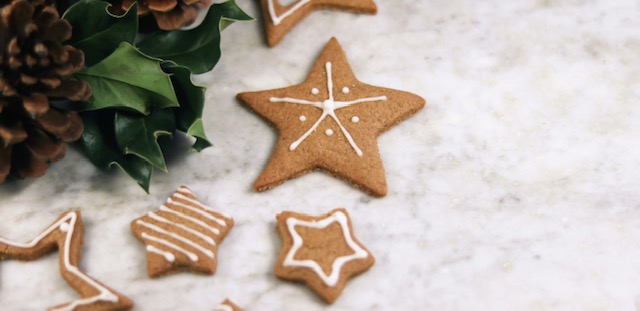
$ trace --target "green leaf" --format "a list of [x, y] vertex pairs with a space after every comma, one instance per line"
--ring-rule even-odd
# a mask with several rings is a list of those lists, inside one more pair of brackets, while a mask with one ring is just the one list
[[139, 112], [146, 115], [150, 113], [152, 107], [159, 109], [179, 106], [169, 75], [162, 71], [159, 60], [152, 59], [142, 54], [129, 43], [122, 42], [116, 51], [99, 63], [74, 74], [77, 78], [88, 82], [93, 92], [93, 97], [89, 104], [84, 106], [84, 110], [95, 110], [107, 108], [122, 108]]
[[84, 123], [84, 132], [79, 142], [85, 154], [95, 166], [104, 170], [108, 170], [115, 165], [119, 167], [132, 178], [148, 193], [152, 169], [151, 164], [139, 157], [132, 155], [124, 155], [117, 146], [114, 135], [113, 127], [115, 111], [102, 111], [81, 113]]
[[196, 138], [196, 142], [191, 147], [198, 152], [212, 145], [206, 136], [202, 120], [202, 116], [205, 99], [205, 88], [194, 85], [191, 80], [191, 72], [188, 68], [177, 65], [171, 62], [166, 62], [161, 65], [165, 72], [172, 74], [171, 77], [178, 100], [181, 106], [176, 109], [176, 117], [177, 129]]
[[192, 71], [197, 74], [203, 73], [211, 70], [218, 61], [221, 55], [220, 44], [220, 31], [227, 26], [233, 21], [240, 20], [250, 20], [251, 18], [238, 7], [234, 0], [231, 0], [226, 2], [212, 5], [202, 23], [197, 27], [191, 30], [161, 31], [155, 32], [141, 40], [137, 45], [143, 53], [158, 58], [172, 61], [180, 65], [186, 66]]
[[125, 112], [117, 112], [115, 118], [115, 136], [119, 149], [126, 154], [136, 155], [156, 167], [166, 172], [167, 168], [162, 151], [157, 141], [159, 135], [171, 135], [176, 127], [174, 115], [170, 109], [163, 109], [153, 112], [147, 116], [138, 116], [129, 114]]
[[105, 58], [115, 51], [119, 46], [121, 42], [127, 42], [133, 44], [135, 39], [138, 28], [137, 2], [123, 16], [118, 16], [114, 15], [108, 11], [110, 4], [107, 2], [95, 0], [81, 0], [72, 6], [64, 13], [63, 18], [70, 22], [72, 26], [72, 36], [67, 43], [84, 52], [86, 66], [92, 66]]

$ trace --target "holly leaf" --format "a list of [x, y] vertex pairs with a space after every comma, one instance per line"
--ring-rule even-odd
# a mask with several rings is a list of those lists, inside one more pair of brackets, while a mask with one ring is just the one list
[[125, 112], [117, 112], [115, 116], [115, 138], [119, 148], [125, 154], [135, 155], [163, 171], [167, 172], [167, 168], [162, 151], [157, 141], [158, 137], [162, 135], [171, 135], [176, 128], [175, 120], [173, 112], [169, 109], [163, 109], [153, 112], [147, 116], [132, 115]]
[[127, 42], [133, 44], [138, 30], [137, 4], [136, 1], [124, 15], [120, 16], [114, 15], [107, 10], [112, 5], [107, 2], [92, 0], [80, 0], [68, 9], [64, 14], [62, 18], [70, 22], [72, 26], [72, 37], [66, 42], [74, 47], [83, 51], [85, 56], [85, 66], [92, 66], [104, 59], [116, 50], [119, 46], [121, 42]]
[[119, 149], [116, 143], [113, 128], [114, 117], [115, 111], [102, 111], [100, 112], [92, 112], [82, 113], [84, 124], [84, 131], [79, 142], [84, 153], [94, 165], [103, 170], [108, 170], [115, 165], [119, 167], [128, 175], [132, 178], [148, 193], [152, 171], [152, 165], [143, 159], [133, 155], [124, 155]]
[[152, 107], [159, 109], [179, 106], [169, 75], [161, 69], [159, 60], [150, 58], [142, 54], [129, 43], [123, 42], [113, 53], [96, 65], [82, 70], [74, 74], [74, 76], [89, 83], [93, 93], [93, 97], [89, 103], [83, 107], [83, 110], [95, 110], [107, 108], [121, 108], [139, 112], [146, 115], [150, 113]]
[[252, 18], [242, 11], [236, 4], [234, 0], [231, 0], [226, 2], [212, 5], [202, 23], [197, 27], [190, 30], [160, 31], [151, 34], [140, 41], [137, 45], [143, 53], [158, 58], [172, 61], [180, 65], [188, 67], [191, 71], [197, 74], [203, 73], [211, 70], [218, 61], [221, 55], [220, 44], [220, 31], [230, 24], [234, 21], [251, 20]]
[[177, 129], [197, 139], [191, 148], [198, 152], [212, 145], [205, 134], [202, 116], [205, 99], [205, 88], [194, 85], [191, 79], [191, 71], [186, 67], [177, 65], [171, 62], [165, 62], [161, 65], [164, 71], [171, 74], [171, 78], [180, 106], [179, 108], [175, 109], [176, 113], [176, 124]]

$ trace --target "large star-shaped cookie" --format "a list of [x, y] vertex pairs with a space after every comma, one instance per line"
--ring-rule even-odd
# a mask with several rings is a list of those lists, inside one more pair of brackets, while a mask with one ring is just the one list
[[288, 31], [314, 10], [326, 9], [346, 11], [350, 12], [374, 14], [377, 12], [377, 8], [373, 0], [299, 0], [284, 6], [280, 4], [279, 0], [261, 0], [262, 9], [267, 41], [268, 45], [272, 47], [279, 43]]
[[274, 271], [276, 276], [282, 279], [303, 282], [328, 303], [333, 303], [344, 289], [349, 278], [368, 270], [374, 263], [374, 258], [354, 236], [348, 213], [343, 209], [335, 209], [327, 214], [317, 217], [286, 211], [277, 216], [278, 224], [278, 231], [282, 239], [283, 246]]
[[302, 175], [311, 170], [321, 170], [342, 179], [375, 196], [384, 196], [387, 192], [387, 188], [383, 166], [379, 153], [376, 139], [378, 135], [420, 110], [425, 104], [425, 100], [416, 95], [402, 91], [368, 85], [357, 80], [350, 67], [346, 57], [337, 40], [332, 38], [321, 53], [304, 83], [289, 87], [265, 91], [240, 93], [237, 97], [251, 109], [271, 123], [279, 132], [280, 136], [269, 161], [262, 173], [255, 182], [254, 187], [257, 191], [263, 191], [279, 185], [288, 179]]
[[54, 307], [48, 310], [128, 310], [133, 306], [133, 302], [124, 296], [107, 287], [86, 274], [78, 268], [81, 255], [80, 251], [83, 241], [83, 228], [80, 211], [71, 211], [64, 214], [31, 241], [27, 243], [15, 242], [0, 238], [0, 259], [15, 259], [29, 261], [37, 259], [57, 249], [59, 253], [59, 266], [62, 277], [80, 294], [81, 298]]

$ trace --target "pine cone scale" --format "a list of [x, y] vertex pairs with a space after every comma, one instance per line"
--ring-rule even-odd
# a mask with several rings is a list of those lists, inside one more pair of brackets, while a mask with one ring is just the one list
[[26, 140], [28, 136], [20, 121], [12, 126], [8, 126], [0, 125], [0, 139], [1, 137], [5, 148], [10, 145], [16, 144], [22, 142]]
[[42, 129], [58, 137], [59, 137], [67, 131], [71, 125], [71, 121], [68, 114], [62, 113], [56, 109], [49, 109], [49, 111], [41, 116], [36, 120], [36, 124]]

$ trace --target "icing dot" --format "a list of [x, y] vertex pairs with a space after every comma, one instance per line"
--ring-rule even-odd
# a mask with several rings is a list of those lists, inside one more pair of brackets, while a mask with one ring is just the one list
[[350, 90], [349, 88], [345, 86], [345, 87], [342, 88], [342, 93], [347, 94], [351, 91]]
[[299, 117], [299, 119], [302, 123], [303, 122], [307, 120], [306, 116], [302, 115]]
[[332, 136], [334, 133], [335, 132], [331, 129], [327, 129], [325, 132], [326, 135], [328, 136]]
[[357, 116], [353, 116], [351, 119], [351, 122], [356, 123], [358, 123], [360, 120], [361, 119]]
[[63, 232], [68, 232], [70, 228], [69, 223], [65, 222], [64, 222], [60, 224], [59, 229]]
[[319, 94], [319, 90], [316, 88], [312, 88], [311, 92], [314, 96], [315, 95]]

